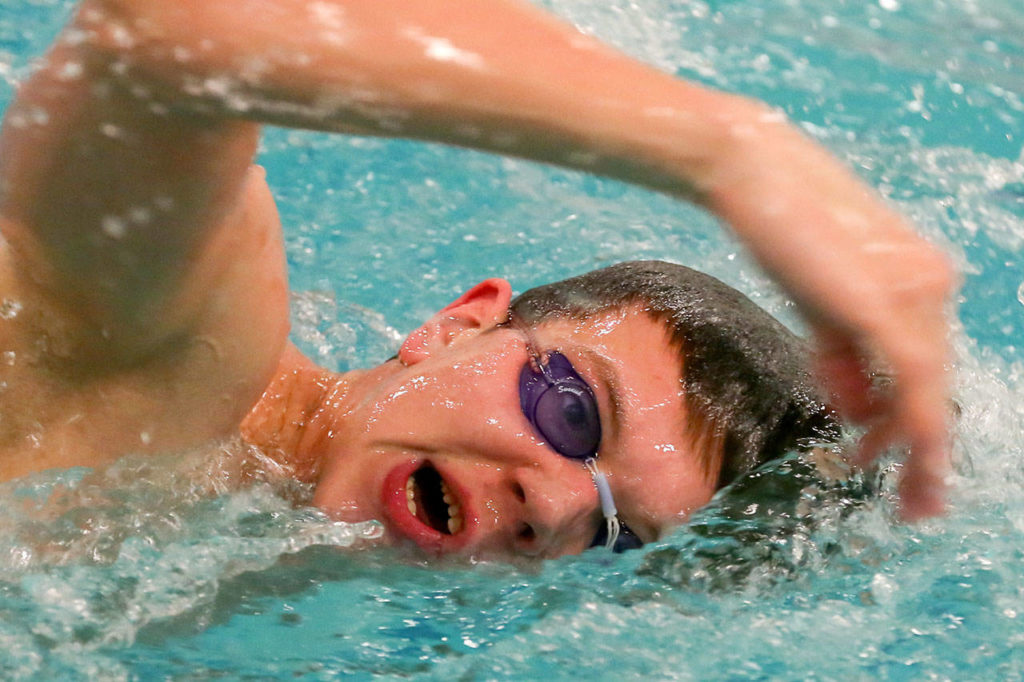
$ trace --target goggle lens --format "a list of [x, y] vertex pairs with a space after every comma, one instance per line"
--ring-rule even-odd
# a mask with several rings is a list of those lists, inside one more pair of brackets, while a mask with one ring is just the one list
[[595, 396], [587, 383], [576, 372], [567, 358], [559, 352], [550, 352], [543, 365], [535, 367], [535, 363], [526, 363], [520, 373], [519, 388], [521, 407], [528, 420], [540, 436], [544, 438], [555, 451], [567, 458], [583, 460], [595, 457], [601, 441], [601, 425]]

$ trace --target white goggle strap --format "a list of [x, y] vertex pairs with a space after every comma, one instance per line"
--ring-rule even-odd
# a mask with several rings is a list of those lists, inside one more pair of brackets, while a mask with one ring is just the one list
[[595, 458], [590, 458], [585, 461], [584, 465], [591, 475], [599, 496], [603, 515], [607, 525], [607, 537], [605, 546], [608, 550], [614, 547], [620, 532], [620, 525], [617, 516], [617, 511], [606, 476], [599, 471]]

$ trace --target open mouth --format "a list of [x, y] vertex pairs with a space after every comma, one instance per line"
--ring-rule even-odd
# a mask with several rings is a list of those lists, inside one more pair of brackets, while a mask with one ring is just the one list
[[440, 474], [430, 463], [426, 462], [407, 479], [405, 488], [408, 511], [423, 524], [445, 535], [456, 535], [463, 528], [464, 518], [460, 505]]

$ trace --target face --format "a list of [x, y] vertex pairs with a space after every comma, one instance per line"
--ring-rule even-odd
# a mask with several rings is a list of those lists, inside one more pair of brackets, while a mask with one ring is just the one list
[[[519, 376], [531, 357], [526, 334], [510, 326], [486, 327], [440, 336], [428, 352], [415, 354], [407, 367], [393, 361], [391, 369], [328, 403], [330, 429], [314, 503], [341, 520], [381, 519], [396, 542], [410, 541], [429, 553], [470, 555], [478, 558], [549, 557], [585, 551], [605, 524], [594, 480], [581, 461], [563, 457], [531, 424], [520, 405]], [[665, 329], [637, 310], [621, 310], [586, 321], [556, 321], [531, 331], [532, 343], [541, 354], [560, 353], [593, 391], [602, 433], [595, 460], [610, 485], [620, 520], [643, 541], [652, 541], [712, 497], [715, 479], [685, 434], [688, 417], [682, 399], [678, 354], [669, 346]]]

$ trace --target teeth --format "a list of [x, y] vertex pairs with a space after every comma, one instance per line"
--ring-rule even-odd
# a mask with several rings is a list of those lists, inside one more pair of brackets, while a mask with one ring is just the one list
[[[464, 523], [464, 519], [461, 508], [456, 502], [456, 498], [452, 495], [450, 490], [443, 480], [440, 485], [442, 494], [442, 498], [448, 508], [448, 517], [447, 526], [449, 533], [454, 534], [462, 530]], [[417, 511], [417, 506], [415, 500], [415, 484], [414, 479], [411, 475], [406, 482], [405, 488], [408, 512], [415, 517]]]
[[409, 511], [414, 517], [416, 514], [416, 509], [413, 478], [411, 475], [407, 480], [405, 488], [406, 491], [407, 505]]
[[446, 483], [442, 480], [441, 485], [442, 499], [448, 506], [448, 512], [449, 518], [447, 522], [447, 526], [449, 533], [454, 534], [458, 532], [463, 528], [464, 522], [460, 506], [456, 503], [456, 499], [451, 493]]

